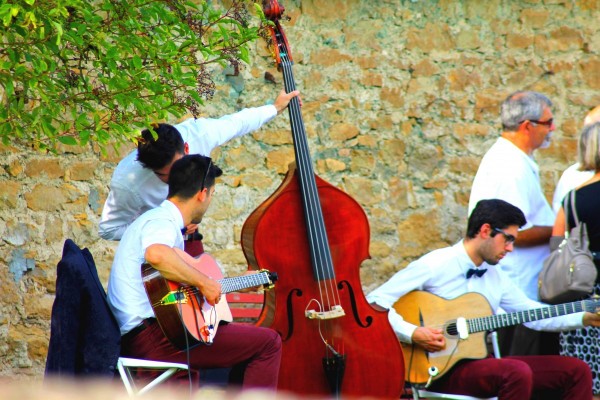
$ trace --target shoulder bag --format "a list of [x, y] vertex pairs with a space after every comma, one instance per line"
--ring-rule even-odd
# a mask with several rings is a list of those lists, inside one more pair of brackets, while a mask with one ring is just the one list
[[577, 214], [575, 204], [575, 188], [570, 193], [570, 208], [576, 224], [569, 232], [568, 225], [567, 195], [563, 202], [563, 206], [565, 217], [565, 234], [557, 248], [552, 246], [561, 237], [553, 237], [551, 241], [551, 253], [544, 262], [542, 270], [539, 276], [539, 296], [542, 301], [551, 304], [555, 304], [577, 300], [589, 295], [592, 291], [596, 281], [597, 271], [592, 254], [588, 247], [589, 243], [585, 223], [580, 223]]

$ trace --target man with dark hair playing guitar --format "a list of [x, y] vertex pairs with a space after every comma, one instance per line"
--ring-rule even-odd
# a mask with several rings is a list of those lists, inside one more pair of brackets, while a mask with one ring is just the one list
[[175, 162], [170, 170], [168, 198], [160, 206], [146, 212], [127, 228], [119, 244], [113, 263], [108, 286], [108, 301], [119, 324], [122, 336], [121, 355], [132, 357], [189, 364], [191, 369], [233, 367], [243, 371], [243, 388], [276, 388], [281, 356], [281, 339], [274, 330], [246, 324], [231, 323], [219, 325], [220, 320], [230, 320], [227, 307], [219, 307], [224, 300], [221, 293], [255, 286], [272, 284], [270, 276], [264, 272], [221, 280], [218, 265], [203, 254], [197, 261], [183, 252], [184, 240], [181, 229], [191, 223], [198, 224], [209, 207], [215, 188], [215, 178], [223, 173], [209, 158], [199, 155], [187, 155]]
[[[512, 249], [520, 227], [527, 221], [519, 209], [502, 200], [480, 200], [469, 218], [466, 237], [454, 246], [433, 251], [413, 262], [366, 297], [374, 305], [389, 310], [388, 318], [403, 345], [407, 381], [416, 384], [430, 384], [431, 390], [448, 393], [516, 400], [530, 399], [533, 394], [552, 393], [560, 398], [577, 400], [592, 399], [591, 369], [582, 361], [576, 358], [559, 356], [515, 356], [499, 358], [487, 357], [483, 335], [486, 330], [526, 322], [528, 327], [540, 330], [568, 330], [589, 325], [600, 326], [596, 301], [589, 300], [558, 306], [550, 306], [531, 300], [498, 268], [493, 267]], [[472, 344], [480, 343], [484, 351], [471, 351]], [[500, 308], [509, 314], [496, 314]], [[577, 312], [588, 309], [593, 312]]]

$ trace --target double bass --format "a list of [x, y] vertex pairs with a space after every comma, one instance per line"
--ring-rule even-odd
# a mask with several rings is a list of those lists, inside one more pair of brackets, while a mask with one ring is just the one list
[[[367, 396], [386, 398], [400, 398], [404, 383], [404, 365], [401, 347], [387, 319], [387, 313], [374, 309], [366, 300], [361, 286], [359, 270], [361, 262], [368, 257], [370, 230], [366, 215], [359, 204], [347, 194], [316, 176], [313, 168], [298, 97], [291, 99], [288, 107], [294, 146], [295, 158], [279, 188], [248, 217], [242, 229], [242, 247], [250, 268], [278, 270], [278, 284], [265, 295], [265, 303], [257, 324], [276, 330], [282, 338], [283, 350], [277, 389], [310, 395]], [[265, 15], [272, 21], [271, 38], [277, 65], [282, 72], [287, 93], [295, 90], [290, 49], [279, 21], [284, 9], [274, 0], [263, 4]]]

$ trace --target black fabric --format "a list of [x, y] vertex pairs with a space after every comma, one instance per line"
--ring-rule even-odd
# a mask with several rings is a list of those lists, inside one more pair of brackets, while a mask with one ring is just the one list
[[138, 334], [150, 326], [157, 322], [156, 318], [146, 318], [148, 319], [143, 320], [141, 324], [135, 327], [122, 336], [121, 338], [123, 341], [127, 341], [132, 339]]
[[473, 276], [482, 277], [487, 271], [487, 269], [476, 268], [472, 268], [468, 270], [466, 274], [466, 278], [469, 279]]
[[[586, 224], [589, 242], [589, 247], [592, 252], [600, 252], [600, 221], [598, 207], [600, 203], [600, 182], [595, 182], [575, 190], [575, 202], [576, 210], [579, 221]], [[569, 219], [567, 222], [569, 227], [573, 227], [575, 223], [573, 214], [569, 212]], [[571, 208], [570, 195], [570, 191], [566, 199], [567, 203], [567, 207]]]
[[62, 258], [57, 266], [56, 297], [52, 308], [50, 341], [46, 363], [46, 376], [61, 376], [65, 377], [78, 375], [101, 376], [114, 376], [120, 350], [120, 333], [118, 325], [108, 305], [105, 291], [100, 282], [92, 255], [87, 248], [82, 250], [69, 238], [64, 243]]

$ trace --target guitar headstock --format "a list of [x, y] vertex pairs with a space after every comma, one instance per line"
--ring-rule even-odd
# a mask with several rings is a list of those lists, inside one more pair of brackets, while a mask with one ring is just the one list
[[600, 312], [600, 296], [596, 295], [592, 295], [589, 299], [583, 300], [583, 310], [592, 313], [596, 313]]
[[278, 274], [275, 272], [271, 272], [265, 269], [262, 269], [258, 271], [264, 274], [265, 272], [267, 276], [269, 281], [268, 283], [263, 285], [264, 290], [268, 290], [273, 288], [278, 278]]

